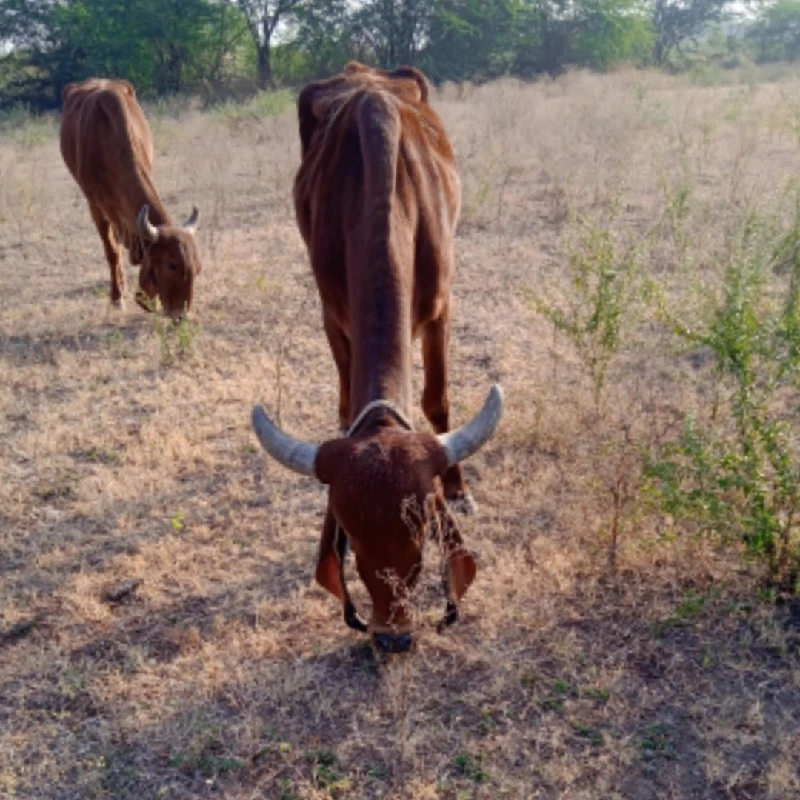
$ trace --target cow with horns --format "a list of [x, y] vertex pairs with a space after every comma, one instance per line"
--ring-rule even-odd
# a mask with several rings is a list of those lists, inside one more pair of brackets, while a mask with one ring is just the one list
[[[357, 630], [370, 632], [378, 649], [397, 653], [411, 648], [413, 627], [408, 600], [421, 568], [425, 535], [435, 533], [442, 549], [447, 603], [443, 625], [456, 621], [458, 602], [474, 579], [476, 567], [445, 501], [471, 505], [458, 463], [476, 451], [492, 436], [502, 413], [502, 392], [494, 385], [479, 415], [460, 429], [450, 432], [447, 375], [451, 288], [454, 263], [454, 234], [460, 206], [460, 184], [451, 147], [440, 119], [428, 104], [428, 81], [418, 69], [374, 70], [353, 62], [338, 76], [308, 85], [297, 98], [302, 158], [294, 189], [296, 215], [322, 300], [324, 327], [339, 374], [339, 417], [345, 435], [317, 446], [293, 439], [276, 427], [258, 405], [253, 411], [253, 424], [264, 449], [281, 464], [303, 475], [314, 477], [329, 487], [328, 508], [322, 531], [316, 574], [317, 581], [342, 602], [345, 623]], [[414, 432], [409, 422], [413, 339], [421, 336], [424, 367], [423, 411], [437, 433]], [[344, 581], [343, 563], [348, 542], [354, 553], [357, 569], [372, 599], [372, 618], [367, 626], [355, 609]]]
[[90, 213], [101, 238], [110, 270], [111, 282], [110, 297], [114, 305], [121, 306], [124, 280], [121, 246], [128, 250], [132, 265], [141, 265], [136, 300], [144, 309], [151, 310], [156, 296], [160, 299], [164, 314], [177, 319], [191, 308], [195, 278], [200, 273], [201, 265], [194, 234], [200, 216], [196, 207], [184, 226], [174, 225], [157, 192], [152, 174], [153, 144], [148, 124], [131, 84], [123, 80], [91, 79], [79, 84], [68, 84], [63, 91], [63, 111], [60, 134], [61, 152], [67, 166], [88, 201]]

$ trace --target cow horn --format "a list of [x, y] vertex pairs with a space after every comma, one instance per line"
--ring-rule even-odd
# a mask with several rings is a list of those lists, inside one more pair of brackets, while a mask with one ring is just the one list
[[291, 438], [280, 430], [269, 418], [261, 406], [254, 406], [252, 413], [252, 424], [262, 446], [272, 457], [284, 466], [300, 474], [310, 477], [316, 477], [315, 468], [315, 460], [319, 447]]
[[438, 439], [446, 452], [449, 466], [464, 460], [475, 452], [493, 436], [502, 415], [503, 405], [503, 393], [499, 384], [495, 384], [491, 388], [482, 408], [473, 419], [461, 427], [454, 431], [438, 435]]
[[150, 243], [154, 243], [158, 241], [159, 235], [158, 229], [149, 220], [149, 207], [146, 203], [141, 209], [138, 216], [137, 223], [138, 229], [143, 238]]
[[199, 209], [195, 206], [193, 206], [193, 211], [191, 215], [184, 224], [183, 226], [186, 231], [194, 235], [198, 224], [200, 214]]

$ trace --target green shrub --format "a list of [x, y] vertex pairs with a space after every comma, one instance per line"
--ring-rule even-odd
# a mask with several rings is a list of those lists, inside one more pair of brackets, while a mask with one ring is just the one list
[[646, 471], [664, 510], [677, 521], [700, 533], [714, 536], [723, 543], [737, 542], [766, 565], [769, 582], [796, 593], [800, 571], [800, 453], [797, 414], [800, 356], [800, 196], [791, 225], [782, 227], [777, 217], [749, 216], [738, 231], [718, 292], [706, 294], [699, 319], [692, 324], [668, 313], [673, 330], [684, 344], [707, 355], [717, 395], [709, 414], [687, 416], [679, 439], [653, 453]]

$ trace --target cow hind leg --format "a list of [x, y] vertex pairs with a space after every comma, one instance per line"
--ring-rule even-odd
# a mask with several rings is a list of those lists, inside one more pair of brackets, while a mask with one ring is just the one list
[[349, 339], [329, 313], [323, 312], [323, 324], [339, 375], [339, 405], [340, 427], [345, 432], [350, 426], [350, 375], [351, 349]]
[[[447, 388], [447, 356], [450, 334], [449, 314], [446, 310], [440, 317], [425, 326], [422, 338], [422, 349], [424, 373], [424, 386], [422, 398], [422, 410], [437, 434], [449, 432], [449, 402]], [[445, 497], [453, 508], [468, 514], [475, 512], [475, 503], [466, 488], [460, 466], [456, 464], [447, 469], [441, 478]]]
[[102, 241], [110, 272], [110, 298], [113, 305], [118, 308], [123, 308], [124, 275], [121, 246], [117, 238], [112, 224], [105, 218], [100, 210], [93, 206], [90, 209], [92, 217]]

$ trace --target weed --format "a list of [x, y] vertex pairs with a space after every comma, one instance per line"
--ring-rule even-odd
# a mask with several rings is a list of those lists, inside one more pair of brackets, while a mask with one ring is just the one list
[[82, 453], [83, 457], [88, 462], [106, 465], [114, 465], [120, 462], [120, 454], [110, 448], [98, 447], [93, 446]]
[[473, 756], [465, 752], [460, 752], [453, 758], [453, 765], [458, 773], [470, 779], [476, 783], [481, 783], [487, 781], [489, 776], [483, 767], [483, 754]]
[[604, 741], [604, 734], [598, 729], [585, 724], [575, 722], [577, 723], [573, 723], [573, 730], [577, 736], [588, 741], [591, 745], [601, 745]]
[[155, 330], [159, 341], [161, 354], [161, 363], [166, 366], [174, 364], [179, 359], [188, 357], [192, 354], [194, 341], [200, 330], [199, 324], [185, 316], [176, 322], [156, 315], [155, 320]]
[[607, 703], [610, 698], [610, 692], [606, 689], [598, 687], [589, 687], [581, 691], [582, 696], [593, 700], [599, 703], [603, 704]]
[[185, 522], [183, 513], [179, 511], [172, 515], [169, 521], [170, 526], [173, 531], [179, 532], [185, 528]]
[[658, 758], [663, 758], [669, 760], [673, 760], [677, 759], [677, 752], [669, 730], [666, 725], [658, 724], [648, 726], [640, 741], [640, 749], [643, 757], [647, 760], [652, 760]]
[[335, 752], [328, 750], [313, 750], [306, 753], [305, 759], [312, 764], [312, 773], [313, 779], [316, 785], [322, 788], [327, 788], [331, 789], [335, 786], [339, 786], [341, 779], [335, 768], [337, 764], [337, 758]]
[[677, 610], [676, 615], [679, 619], [686, 620], [690, 619], [699, 615], [705, 605], [707, 598], [703, 595], [698, 595], [691, 589], [687, 594], [684, 600]]
[[595, 405], [599, 408], [610, 365], [621, 345], [624, 325], [631, 317], [637, 301], [642, 295], [638, 255], [638, 244], [621, 251], [612, 230], [589, 223], [584, 223], [569, 261], [569, 271], [573, 292], [567, 304], [553, 304], [533, 295], [532, 302], [535, 310], [549, 320], [556, 330], [570, 340], [590, 376], [594, 389]]
[[294, 105], [294, 98], [291, 92], [287, 90], [260, 92], [247, 102], [242, 103], [228, 102], [215, 107], [211, 113], [212, 117], [224, 122], [235, 130], [249, 122], [259, 122], [268, 117], [277, 116], [290, 108]]
[[539, 700], [539, 704], [542, 709], [546, 711], [554, 711], [559, 713], [564, 710], [564, 703], [569, 697], [574, 695], [574, 690], [568, 682], [562, 679], [558, 679], [553, 684], [551, 692]]
[[[765, 562], [769, 581], [795, 593], [800, 579], [800, 528], [797, 517], [800, 506], [800, 457], [795, 446], [797, 427], [793, 416], [782, 413], [780, 400], [800, 388], [797, 375], [800, 364], [800, 195], [792, 227], [787, 231], [776, 230], [775, 221], [749, 214], [741, 226], [717, 296], [707, 297], [704, 319], [688, 322], [668, 313], [673, 330], [684, 343], [709, 352], [720, 391], [709, 419], [704, 422], [694, 414], [686, 415], [680, 439], [654, 453], [647, 466], [647, 475], [657, 489], [663, 510], [701, 534], [715, 535], [721, 542], [742, 544], [749, 554]], [[781, 284], [771, 275], [786, 275]]]
[[278, 785], [280, 793], [279, 796], [279, 800], [295, 800], [299, 797], [295, 791], [291, 780], [287, 778], [280, 781]]

